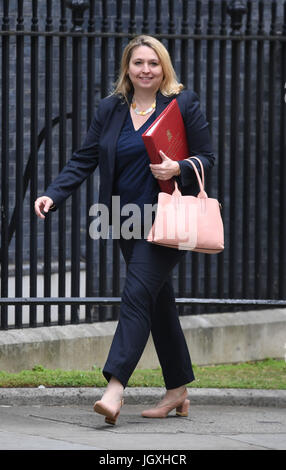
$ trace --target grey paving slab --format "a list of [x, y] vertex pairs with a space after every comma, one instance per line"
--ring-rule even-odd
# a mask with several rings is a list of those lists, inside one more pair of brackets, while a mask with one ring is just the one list
[[38, 435], [31, 435], [20, 433], [14, 432], [0, 431], [0, 449], [3, 450], [100, 450], [99, 448], [87, 445], [83, 445], [62, 440], [55, 439], [43, 437]]
[[220, 405], [192, 405], [189, 418], [180, 418], [171, 413], [167, 419], [147, 419], [140, 416], [142, 405], [127, 405], [123, 406], [118, 422], [115, 426], [106, 425], [103, 417], [94, 413], [91, 405], [48, 406], [40, 405], [21, 406], [13, 405], [0, 405], [0, 450], [18, 449], [61, 450], [85, 449], [94, 450], [177, 450], [260, 450], [265, 449], [286, 450], [286, 412], [276, 407], [255, 407]]

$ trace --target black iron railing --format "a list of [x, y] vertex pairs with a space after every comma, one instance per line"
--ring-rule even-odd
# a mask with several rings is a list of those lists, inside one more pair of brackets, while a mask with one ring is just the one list
[[64, 206], [42, 223], [34, 215], [34, 201], [64, 165], [73, 150], [79, 146], [86, 132], [99, 99], [109, 93], [118, 72], [121, 53], [129, 38], [141, 33], [153, 34], [167, 45], [180, 80], [199, 94], [202, 107], [210, 124], [217, 163], [208, 180], [208, 192], [222, 202], [226, 245], [224, 253], [214, 257], [189, 253], [174, 272], [175, 291], [181, 314], [203, 313], [250, 307], [285, 306], [286, 292], [286, 117], [286, 1], [162, 0], [71, 1], [3, 0], [0, 12], [1, 23], [0, 38], [1, 55], [0, 92], [1, 120], [1, 305], [0, 328], [44, 325], [99, 321], [117, 318], [124, 272], [116, 241], [108, 240], [106, 247], [89, 237], [88, 226], [90, 222], [89, 209], [96, 199], [98, 180], [93, 174]]

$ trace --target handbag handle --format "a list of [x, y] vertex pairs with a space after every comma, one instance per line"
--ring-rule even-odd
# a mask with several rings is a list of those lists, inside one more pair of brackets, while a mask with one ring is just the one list
[[194, 157], [189, 157], [188, 160], [193, 159], [197, 160], [199, 163], [201, 170], [201, 176], [203, 188], [205, 188], [205, 181], [204, 168], [201, 160], [197, 157], [193, 156]]
[[[194, 170], [197, 178], [200, 189], [200, 194], [199, 192], [198, 197], [206, 198], [208, 197], [207, 194], [204, 189], [204, 185], [205, 181], [204, 176], [204, 170], [202, 162], [196, 157], [191, 157], [185, 160], [188, 161], [190, 163]], [[202, 178], [200, 176], [196, 166], [194, 162], [191, 161], [191, 159], [196, 159], [199, 163], [201, 168]]]

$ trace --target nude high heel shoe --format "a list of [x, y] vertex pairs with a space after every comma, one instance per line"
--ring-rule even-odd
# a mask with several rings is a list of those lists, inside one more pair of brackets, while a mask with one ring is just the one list
[[115, 425], [118, 417], [120, 413], [120, 410], [124, 403], [124, 399], [120, 400], [120, 407], [118, 412], [114, 414], [115, 413], [111, 410], [100, 400], [96, 402], [95, 403], [93, 408], [95, 412], [104, 416], [105, 416], [105, 422], [108, 424]]
[[176, 414], [177, 416], [186, 417], [188, 416], [188, 413], [190, 404], [190, 400], [186, 399], [185, 399], [183, 403], [177, 407], [176, 408]]
[[176, 409], [176, 415], [179, 416], [184, 417], [188, 416], [190, 402], [187, 398], [187, 392], [185, 389], [183, 396], [164, 405], [158, 405], [157, 407], [142, 411], [142, 416], [148, 418], [166, 418], [170, 412], [174, 409]]

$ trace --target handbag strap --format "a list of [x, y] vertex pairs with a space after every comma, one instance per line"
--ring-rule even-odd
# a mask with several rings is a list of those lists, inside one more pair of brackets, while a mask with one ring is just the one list
[[203, 188], [205, 188], [205, 181], [204, 168], [202, 162], [198, 157], [194, 156], [193, 157], [189, 157], [188, 160], [193, 159], [197, 160], [200, 166], [201, 170], [201, 176]]
[[[186, 161], [188, 161], [190, 163], [194, 170], [197, 178], [200, 189], [200, 194], [199, 192], [198, 197], [206, 198], [208, 197], [204, 189], [204, 169], [201, 161], [196, 157], [191, 157], [186, 159]], [[199, 161], [201, 167], [202, 177], [202, 179], [200, 176], [197, 168], [195, 164], [191, 159], [195, 159]]]

